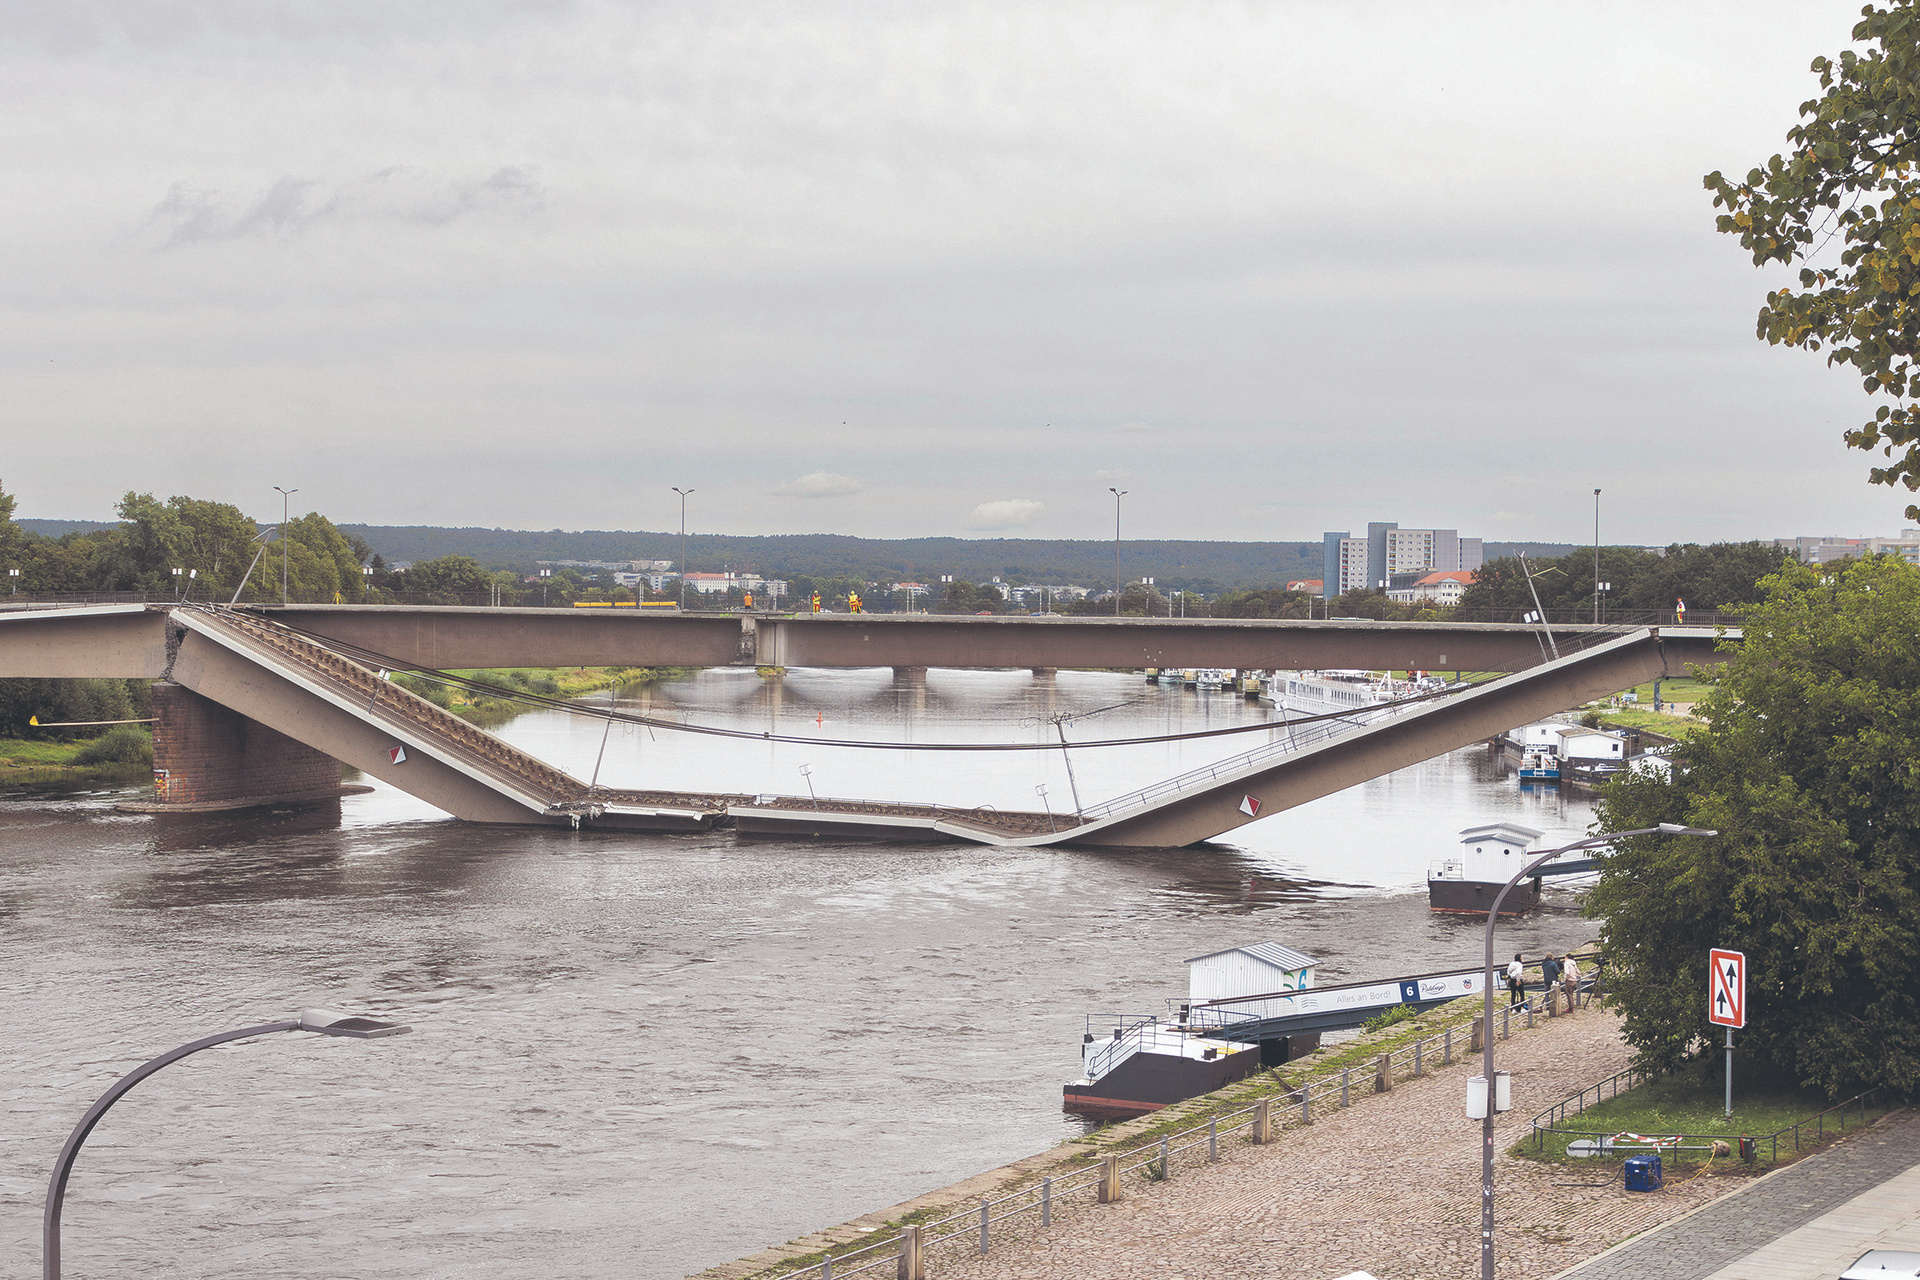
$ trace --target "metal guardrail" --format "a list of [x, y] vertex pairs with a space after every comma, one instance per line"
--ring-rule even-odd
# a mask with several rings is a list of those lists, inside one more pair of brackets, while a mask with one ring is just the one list
[[[1657, 1150], [1704, 1149], [1714, 1141], [1732, 1141], [1730, 1134], [1666, 1133], [1649, 1136], [1653, 1141], [1619, 1141], [1619, 1132], [1561, 1128], [1559, 1122], [1665, 1073], [1629, 1068], [1542, 1111], [1530, 1124], [1536, 1151], [1543, 1151], [1548, 1135], [1593, 1139], [1597, 1145], [1596, 1156], [1650, 1149]], [[1845, 1132], [1848, 1109], [1855, 1109], [1864, 1124], [1868, 1103], [1883, 1092], [1875, 1087], [1768, 1135], [1738, 1135], [1740, 1141], [1752, 1142], [1756, 1158], [1760, 1143], [1770, 1144], [1768, 1163], [1778, 1163], [1780, 1139], [1791, 1136], [1795, 1153], [1802, 1150], [1804, 1132], [1811, 1126], [1815, 1146], [1825, 1141], [1825, 1127], [1829, 1117], [1837, 1118], [1837, 1133]]]
[[[900, 1280], [925, 1280], [924, 1252], [934, 1246], [967, 1240], [979, 1256], [989, 1253], [993, 1224], [1037, 1214], [1037, 1226], [1050, 1227], [1054, 1205], [1063, 1198], [1092, 1189], [1102, 1204], [1119, 1195], [1121, 1175], [1138, 1173], [1155, 1182], [1173, 1178], [1178, 1157], [1189, 1156], [1189, 1163], [1216, 1163], [1221, 1139], [1246, 1131], [1251, 1142], [1270, 1141], [1275, 1130], [1310, 1125], [1315, 1112], [1351, 1106], [1355, 1091], [1383, 1092], [1378, 1083], [1421, 1077], [1455, 1062], [1455, 1026], [1433, 1035], [1417, 1039], [1375, 1059], [1371, 1067], [1349, 1068], [1311, 1080], [1277, 1097], [1263, 1099], [1131, 1148], [1109, 1154], [1096, 1163], [1061, 1176], [1048, 1176], [998, 1197], [982, 1197], [976, 1205], [918, 1223], [859, 1246], [779, 1273], [783, 1280], [817, 1276], [821, 1280], [835, 1280], [893, 1265]], [[1498, 1016], [1496, 1033], [1505, 1040], [1518, 1026], [1511, 1007]], [[1525, 1009], [1525, 1027], [1534, 1026], [1533, 1012]]]

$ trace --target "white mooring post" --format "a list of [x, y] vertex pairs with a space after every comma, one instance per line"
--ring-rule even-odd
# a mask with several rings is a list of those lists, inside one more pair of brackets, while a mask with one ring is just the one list
[[1043, 1179], [1041, 1198], [1041, 1225], [1043, 1229], [1051, 1226], [1051, 1185], [1053, 1179], [1049, 1176]]
[[1257, 1103], [1254, 1124], [1253, 1143], [1262, 1145], [1272, 1143], [1272, 1124], [1269, 1099], [1263, 1098]]
[[1098, 1203], [1114, 1203], [1120, 1198], [1120, 1186], [1119, 1159], [1117, 1155], [1108, 1155], [1103, 1162], [1102, 1174], [1098, 1192]]
[[982, 1195], [980, 1205], [979, 1242], [979, 1252], [981, 1256], [988, 1255], [989, 1249], [990, 1203], [987, 1197]]

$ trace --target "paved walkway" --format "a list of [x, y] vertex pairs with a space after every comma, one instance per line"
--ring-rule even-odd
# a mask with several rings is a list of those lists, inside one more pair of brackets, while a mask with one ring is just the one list
[[1920, 1116], [1910, 1110], [1895, 1114], [1846, 1141], [1778, 1171], [1725, 1198], [1562, 1274], [1566, 1280], [1831, 1280], [1869, 1248], [1920, 1250]]
[[[1220, 1164], [1179, 1169], [1171, 1182], [1153, 1184], [1130, 1178], [1120, 1203], [1100, 1206], [1080, 1194], [1060, 1206], [1052, 1229], [1009, 1223], [984, 1258], [957, 1241], [929, 1252], [929, 1274], [939, 1280], [1022, 1280], [1068, 1276], [1078, 1280], [1188, 1280], [1199, 1277], [1248, 1276], [1328, 1280], [1362, 1268], [1385, 1280], [1449, 1280], [1478, 1274], [1479, 1125], [1464, 1118], [1465, 1078], [1478, 1070], [1475, 1056], [1429, 1077], [1401, 1082], [1389, 1097], [1368, 1097], [1266, 1147], [1224, 1142]], [[1496, 1066], [1514, 1071], [1514, 1106], [1498, 1127], [1496, 1219], [1501, 1280], [1542, 1280], [1755, 1180], [1745, 1167], [1719, 1168], [1655, 1194], [1626, 1193], [1616, 1170], [1539, 1165], [1504, 1155], [1539, 1110], [1628, 1065], [1612, 1014], [1586, 1009], [1503, 1043]]]

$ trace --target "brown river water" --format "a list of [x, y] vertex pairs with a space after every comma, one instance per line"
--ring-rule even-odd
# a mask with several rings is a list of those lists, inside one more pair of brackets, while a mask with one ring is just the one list
[[[1519, 788], [1478, 748], [1456, 752], [1251, 825], [1205, 847], [1156, 851], [1033, 850], [465, 826], [388, 787], [329, 806], [158, 817], [115, 814], [121, 791], [0, 793], [0, 1106], [0, 1277], [40, 1275], [40, 1218], [50, 1166], [72, 1123], [117, 1075], [178, 1043], [325, 1005], [410, 1022], [413, 1034], [374, 1043], [284, 1034], [204, 1052], [142, 1083], [93, 1133], [69, 1188], [64, 1235], [67, 1277], [576, 1277], [669, 1280], [1024, 1156], [1082, 1130], [1059, 1106], [1088, 1012], [1159, 1009], [1184, 992], [1186, 957], [1271, 939], [1320, 957], [1322, 984], [1477, 963], [1481, 926], [1426, 910], [1423, 875], [1466, 825], [1511, 817], [1565, 841], [1587, 833], [1586, 801]], [[1267, 720], [1273, 711], [1228, 695], [1155, 688], [1123, 674], [933, 671], [922, 685], [879, 671], [797, 671], [778, 682], [731, 670], [620, 692], [620, 705], [707, 723], [882, 741], [1048, 741], [1051, 715], [1084, 712], [1070, 738], [1122, 737]], [[496, 730], [515, 744], [605, 785], [787, 792], [841, 796], [1024, 808], [1073, 806], [1059, 752], [970, 755], [807, 748], [616, 727], [559, 712], [532, 712]], [[1089, 804], [1261, 744], [1250, 736], [1073, 753], [1074, 781]], [[1501, 933], [1501, 951], [1563, 949], [1595, 936], [1568, 892]]]

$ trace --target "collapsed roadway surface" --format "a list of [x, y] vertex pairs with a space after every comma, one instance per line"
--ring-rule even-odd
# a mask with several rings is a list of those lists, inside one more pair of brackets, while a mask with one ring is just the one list
[[[306, 751], [308, 779], [343, 762], [467, 821], [697, 831], [729, 826], [744, 834], [970, 841], [990, 845], [1184, 846], [1219, 836], [1249, 822], [1647, 680], [1684, 673], [1688, 664], [1721, 662], [1715, 629], [1697, 627], [1555, 628], [1558, 640], [1576, 651], [1368, 724], [1275, 722], [1268, 741], [1250, 751], [1068, 815], [791, 796], [608, 789], [583, 782], [390, 682], [387, 669], [426, 670], [424, 662], [326, 634], [353, 626], [402, 650], [396, 620], [413, 632], [461, 621], [450, 617], [381, 618], [378, 605], [344, 611], [257, 611], [167, 603], [0, 611], [0, 676], [156, 678], [156, 809], [305, 798], [240, 771], [245, 758], [295, 759]], [[1508, 647], [1515, 631], [1532, 643], [1531, 629], [1440, 624], [1267, 624], [1074, 619], [1069, 631], [1046, 619], [993, 619], [993, 629], [970, 630], [942, 617], [921, 633], [908, 621], [857, 620], [842, 654], [819, 650], [822, 665], [858, 665], [878, 632], [889, 657], [939, 656], [942, 666], [1006, 666], [1011, 653], [1039, 655], [1030, 665], [1100, 665], [1061, 660], [1120, 647], [1155, 651], [1168, 666], [1233, 653], [1242, 667], [1285, 667], [1303, 643], [1372, 660], [1394, 646], [1409, 660], [1378, 665], [1433, 668], [1435, 657], [1469, 654], [1476, 632]], [[626, 631], [626, 649], [601, 655], [601, 665], [668, 665], [632, 639], [676, 635], [651, 618]], [[485, 665], [546, 666], [531, 649], [506, 647], [469, 622], [459, 643], [518, 660]], [[769, 620], [697, 618], [703, 638], [721, 620], [744, 636], [768, 627]], [[738, 642], [732, 660], [751, 662], [762, 654]], [[588, 644], [598, 653], [608, 645], [603, 627]], [[809, 633], [780, 647], [802, 651]], [[539, 626], [566, 628], [551, 612]], [[970, 634], [992, 642], [965, 649]]]

